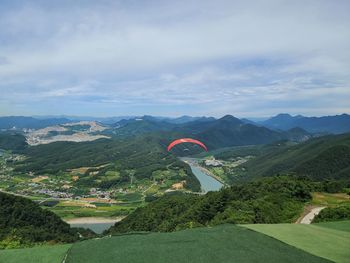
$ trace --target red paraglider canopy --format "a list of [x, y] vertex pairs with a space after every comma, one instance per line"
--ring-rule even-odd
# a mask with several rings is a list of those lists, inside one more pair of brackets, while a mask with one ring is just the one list
[[200, 146], [206, 151], [208, 151], [207, 147], [201, 142], [197, 140], [190, 138], [183, 138], [175, 140], [168, 145], [167, 150], [168, 151], [170, 151], [175, 145], [183, 143], [192, 143], [196, 144]]

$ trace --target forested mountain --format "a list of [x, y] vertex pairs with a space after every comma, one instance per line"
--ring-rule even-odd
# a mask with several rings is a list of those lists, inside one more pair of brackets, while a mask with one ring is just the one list
[[46, 242], [72, 242], [78, 240], [79, 238], [77, 231], [70, 228], [69, 224], [64, 222], [55, 214], [47, 210], [40, 208], [39, 205], [28, 199], [21, 197], [7, 194], [0, 192], [0, 248], [27, 246], [37, 243]]
[[16, 116], [10, 116], [8, 117], [0, 117], [0, 129], [13, 129], [11, 128], [19, 129], [26, 128], [37, 129], [46, 127], [54, 125], [67, 123], [72, 121], [68, 119], [64, 118], [55, 118], [41, 119], [37, 119], [32, 117]]
[[212, 121], [216, 119], [213, 117], [194, 117], [185, 115], [180, 117], [174, 118], [167, 118], [163, 119], [164, 121], [175, 124], [184, 124], [186, 123], [195, 121], [199, 122], [203, 122]]
[[332, 116], [314, 117], [305, 117], [300, 115], [294, 116], [287, 114], [281, 114], [259, 123], [269, 128], [282, 130], [286, 130], [297, 127], [304, 129], [309, 132], [314, 133], [332, 133], [336, 134], [345, 133], [350, 131], [350, 115], [346, 114]]
[[292, 146], [283, 146], [272, 151], [268, 151], [240, 166], [245, 168], [248, 177], [269, 176], [273, 175], [277, 173], [293, 172], [298, 174], [307, 176], [315, 180], [338, 179], [349, 179], [350, 171], [350, 133], [339, 135], [332, 135], [311, 139], [307, 142]]
[[120, 137], [120, 136], [124, 137], [141, 135], [147, 133], [159, 131], [169, 131], [175, 128], [177, 124], [172, 124], [168, 122], [161, 120], [159, 120], [153, 117], [146, 117], [142, 118], [126, 120], [121, 120], [121, 121], [114, 124], [113, 125], [116, 129], [114, 130], [114, 134]]
[[197, 134], [196, 137], [206, 142], [209, 148], [219, 148], [224, 147], [246, 145], [259, 144], [263, 144], [268, 143], [282, 139], [288, 137], [285, 134], [273, 131], [268, 129], [264, 127], [260, 127], [250, 124], [245, 124], [240, 120], [230, 115], [228, 115], [211, 123], [204, 129]]
[[245, 123], [239, 119], [229, 115], [227, 115], [219, 119], [201, 119], [183, 124], [171, 124], [167, 122], [158, 120], [153, 117], [145, 117], [141, 119], [133, 120], [124, 120], [116, 124], [117, 126], [114, 133], [118, 136], [133, 136], [151, 132], [158, 133], [158, 137], [162, 138], [166, 142], [167, 137], [169, 143], [171, 139], [182, 137], [191, 137], [201, 140], [211, 149], [234, 146], [260, 144], [271, 143], [271, 142], [283, 139], [289, 139], [297, 141], [302, 141], [309, 138], [310, 134], [302, 129], [296, 128], [285, 132], [279, 131], [274, 131], [267, 128]]
[[151, 203], [145, 207], [139, 208], [123, 220], [110, 229], [109, 233], [115, 233], [135, 231], [172, 231], [200, 226], [213, 225], [227, 223], [274, 223], [293, 222], [300, 213], [305, 202], [311, 199], [310, 191], [313, 185], [308, 181], [286, 176], [279, 176], [242, 184], [237, 184], [221, 190], [217, 192], [210, 192], [203, 196], [185, 195], [165, 196]]
[[11, 132], [0, 132], [0, 149], [9, 150], [22, 150], [26, 148], [27, 146], [26, 140], [24, 136], [23, 135]]

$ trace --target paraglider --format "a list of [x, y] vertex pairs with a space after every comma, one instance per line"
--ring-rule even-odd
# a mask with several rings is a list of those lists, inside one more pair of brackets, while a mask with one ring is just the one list
[[197, 140], [190, 138], [183, 138], [175, 140], [168, 145], [167, 150], [168, 151], [170, 151], [175, 145], [183, 143], [192, 143], [196, 144], [200, 146], [206, 151], [208, 151], [208, 150], [205, 144]]

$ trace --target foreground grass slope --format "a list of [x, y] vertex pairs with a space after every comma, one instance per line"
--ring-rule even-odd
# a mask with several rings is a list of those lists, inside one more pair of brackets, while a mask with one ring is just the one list
[[329, 228], [338, 230], [343, 231], [349, 232], [350, 234], [350, 220], [346, 220], [344, 221], [326, 222], [318, 223], [316, 224], [317, 226]]
[[73, 246], [68, 254], [66, 263], [128, 262], [242, 262], [299, 262], [329, 262], [327, 260], [317, 257], [262, 234], [238, 226], [230, 225], [224, 225], [211, 228], [199, 228], [170, 233], [129, 234], [108, 238], [98, 239], [77, 243]]
[[61, 263], [63, 260], [68, 250], [71, 246], [71, 243], [66, 245], [46, 246], [38, 247], [23, 249], [18, 249], [0, 250], [0, 262], [3, 263]]
[[349, 231], [350, 221], [325, 223], [315, 225], [293, 225], [289, 224], [271, 225], [246, 225], [242, 227], [234, 225], [223, 225], [210, 228], [199, 228], [169, 233], [138, 233], [121, 235], [90, 240], [73, 244], [40, 247], [24, 249], [6, 250], [0, 251], [0, 262], [13, 263], [61, 263], [67, 253], [66, 263], [127, 262], [264, 262], [331, 262], [326, 259], [337, 262], [345, 262], [349, 257]]
[[303, 250], [320, 257], [328, 259], [335, 262], [349, 262], [350, 254], [350, 232], [343, 230], [348, 228], [350, 224], [350, 221], [339, 224], [333, 223], [327, 227], [327, 223], [310, 225], [296, 224], [269, 224], [241, 225], [247, 228], [264, 234], [272, 237], [292, 246]]

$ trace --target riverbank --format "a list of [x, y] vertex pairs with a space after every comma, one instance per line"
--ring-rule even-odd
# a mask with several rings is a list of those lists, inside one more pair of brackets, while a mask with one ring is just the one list
[[207, 169], [197, 163], [202, 159], [192, 158], [179, 158], [182, 160], [186, 162], [190, 165], [196, 166], [199, 169], [204, 173], [209, 176], [221, 183], [221, 184], [226, 185], [226, 183], [219, 177], [215, 175]]
[[202, 167], [198, 164], [198, 160], [194, 158], [190, 158], [182, 157], [184, 158], [180, 158], [180, 160], [189, 164], [193, 173], [199, 181], [201, 185], [202, 192], [207, 193], [205, 192], [213, 191], [217, 191], [221, 189], [224, 185], [221, 181], [222, 180], [219, 180], [208, 171]]

